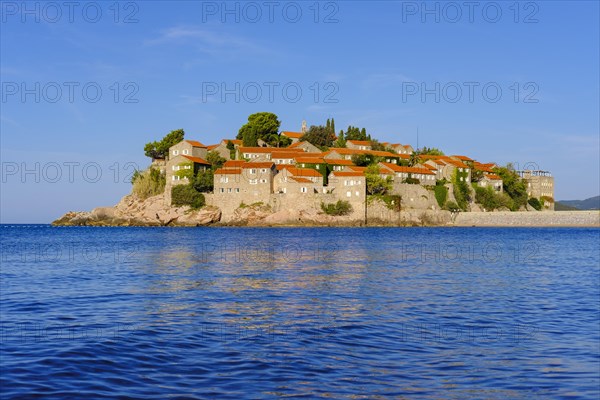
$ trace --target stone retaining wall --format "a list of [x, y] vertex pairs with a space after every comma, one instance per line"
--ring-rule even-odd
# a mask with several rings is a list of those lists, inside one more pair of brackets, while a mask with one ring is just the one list
[[457, 215], [454, 222], [454, 226], [500, 226], [529, 227], [552, 226], [587, 226], [600, 227], [600, 211], [560, 211], [556, 212], [548, 211], [543, 212], [464, 212]]

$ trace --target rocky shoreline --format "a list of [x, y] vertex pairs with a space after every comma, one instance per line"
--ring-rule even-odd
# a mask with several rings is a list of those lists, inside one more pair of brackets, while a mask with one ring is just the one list
[[453, 214], [447, 211], [435, 210], [406, 209], [399, 213], [387, 209], [384, 204], [377, 202], [369, 206], [368, 221], [351, 216], [330, 216], [317, 209], [271, 211], [267, 205], [248, 206], [236, 209], [232, 217], [224, 221], [221, 210], [215, 206], [206, 206], [199, 210], [193, 210], [188, 207], [172, 207], [165, 205], [163, 195], [151, 197], [145, 200], [138, 199], [133, 195], [126, 195], [115, 207], [100, 207], [88, 212], [69, 212], [53, 222], [53, 226], [139, 226], [158, 227], [162, 226], [183, 227], [212, 226], [294, 227], [314, 227], [413, 226], [498, 227], [600, 227], [600, 211], [549, 211], [537, 212], [529, 211], [507, 212], [464, 212]]

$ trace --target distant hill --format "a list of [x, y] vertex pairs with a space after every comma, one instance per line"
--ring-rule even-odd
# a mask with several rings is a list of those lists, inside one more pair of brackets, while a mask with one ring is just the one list
[[555, 203], [555, 210], [559, 211], [574, 210], [596, 210], [600, 209], [600, 196], [596, 196], [583, 200], [561, 200]]

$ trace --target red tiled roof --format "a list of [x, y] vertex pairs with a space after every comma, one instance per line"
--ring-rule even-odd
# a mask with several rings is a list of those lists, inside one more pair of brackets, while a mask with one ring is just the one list
[[215, 145], [211, 145], [207, 146], [207, 150], [210, 151], [219, 146], [221, 144], [213, 144]]
[[206, 148], [206, 146], [201, 143], [197, 141], [190, 140], [186, 140], [184, 141], [190, 144], [194, 147]]
[[290, 138], [297, 139], [301, 138], [304, 134], [300, 132], [298, 132], [282, 131], [281, 134]]
[[352, 171], [363, 172], [367, 169], [367, 167], [355, 166], [348, 166]]
[[292, 166], [286, 165], [282, 168], [288, 170], [289, 173], [294, 176], [304, 176], [321, 177], [322, 175], [317, 171], [313, 169], [309, 168], [297, 168]]
[[238, 168], [220, 168], [222, 169], [217, 169], [214, 173], [215, 175], [232, 174], [241, 174], [242, 172], [242, 170]]
[[271, 168], [275, 164], [272, 162], [265, 162], [259, 161], [261, 162], [247, 162], [242, 165], [242, 168], [246, 169], [255, 168]]
[[399, 166], [395, 164], [382, 162], [380, 164], [395, 172], [408, 173], [414, 173], [430, 175], [435, 175], [435, 173], [424, 167], [415, 167]]
[[303, 157], [295, 157], [296, 163], [321, 164], [325, 163], [325, 162], [322, 158], [316, 157], [312, 157], [306, 156], [308, 157], [301, 156]]
[[207, 165], [211, 165], [209, 162], [201, 158], [187, 155], [183, 155], [183, 157], [195, 163]]
[[245, 165], [246, 161], [242, 160], [228, 160], [223, 164], [223, 168], [241, 168], [244, 163]]
[[240, 146], [238, 150], [242, 153], [271, 153], [273, 149], [274, 148], [264, 147], [246, 147]]
[[355, 176], [359, 176], [363, 177], [364, 175], [364, 173], [359, 171], [334, 171], [330, 174], [332, 174], [335, 176], [344, 177]]
[[339, 159], [324, 159], [324, 161], [326, 164], [335, 165], [347, 165], [349, 166], [354, 165], [352, 161], [351, 160]]
[[495, 174], [486, 174], [485, 177], [489, 178], [487, 179], [496, 180], [501, 180], [503, 179], [499, 176]]
[[450, 156], [453, 157], [460, 159], [458, 160], [465, 161], [472, 161], [474, 160], [466, 156], [460, 155], [452, 155], [454, 156]]
[[288, 152], [278, 152], [272, 153], [271, 159], [293, 159], [297, 157], [299, 153], [300, 154], [306, 154], [302, 151], [301, 153], [293, 152]]

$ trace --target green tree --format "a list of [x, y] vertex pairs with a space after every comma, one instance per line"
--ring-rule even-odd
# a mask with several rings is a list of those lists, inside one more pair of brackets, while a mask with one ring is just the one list
[[330, 147], [333, 145], [335, 136], [330, 127], [320, 125], [316, 126], [312, 125], [309, 129], [301, 138], [302, 141], [306, 141], [316, 146], [321, 148]]
[[349, 126], [346, 132], [345, 133], [345, 139], [348, 140], [370, 140], [367, 136], [366, 129], [364, 128], [360, 129], [357, 127]]
[[211, 164], [211, 168], [213, 171], [217, 169], [222, 167], [223, 165], [227, 160], [220, 155], [217, 151], [211, 151], [207, 153], [207, 155], [206, 161], [207, 161]]
[[331, 130], [334, 134], [335, 136], [335, 122], [333, 117], [331, 120], [330, 128]]
[[251, 114], [248, 118], [248, 122], [240, 128], [237, 138], [243, 140], [244, 146], [256, 146], [259, 139], [272, 146], [278, 147], [283, 143], [288, 142], [289, 138], [281, 139], [279, 132], [280, 122], [274, 113], [266, 112], [258, 112], [260, 113]]
[[195, 190], [199, 192], [212, 192], [214, 188], [214, 172], [212, 169], [208, 169], [204, 171], [202, 170], [198, 171], [197, 175], [193, 181], [192, 185]]
[[379, 167], [375, 164], [370, 166], [365, 170], [366, 184], [366, 190], [369, 195], [385, 195], [392, 187], [392, 179], [389, 175], [385, 178], [381, 177]]
[[435, 148], [423, 147], [415, 152], [421, 155], [444, 155], [444, 152], [437, 148]]
[[413, 152], [410, 156], [409, 160], [408, 161], [408, 165], [412, 167], [413, 166], [419, 163], [419, 154], [415, 152]]
[[494, 169], [494, 172], [502, 178], [504, 192], [512, 199], [513, 203], [511, 209], [513, 211], [519, 210], [521, 206], [525, 206], [528, 199], [526, 184], [515, 171], [511, 164], [509, 164], [505, 167], [498, 167]]
[[234, 143], [230, 140], [228, 140], [226, 146], [230, 153], [230, 159], [235, 159], [235, 147]]
[[333, 144], [333, 147], [341, 148], [345, 148], [346, 146], [346, 139], [343, 130], [340, 130], [340, 131], [336, 140]]
[[371, 165], [376, 164], [382, 159], [379, 157], [377, 157], [370, 154], [356, 154], [351, 157], [351, 159], [354, 165], [359, 166], [367, 166]]
[[162, 140], [148, 143], [144, 146], [144, 151], [146, 156], [155, 159], [164, 159], [167, 157], [168, 153], [170, 147], [180, 142], [184, 139], [185, 134], [183, 129], [178, 129], [171, 132], [165, 136]]

